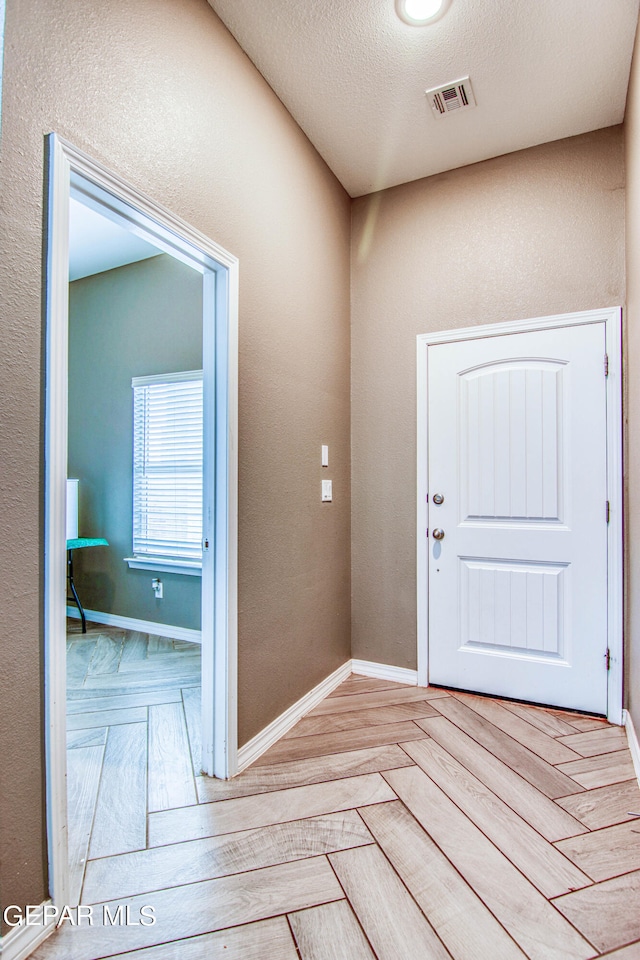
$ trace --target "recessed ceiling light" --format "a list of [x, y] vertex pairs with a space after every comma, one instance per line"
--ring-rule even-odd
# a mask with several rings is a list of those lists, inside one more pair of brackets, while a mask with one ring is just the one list
[[408, 24], [417, 26], [429, 23], [439, 18], [445, 11], [450, 0], [396, 0], [396, 10], [401, 19]]

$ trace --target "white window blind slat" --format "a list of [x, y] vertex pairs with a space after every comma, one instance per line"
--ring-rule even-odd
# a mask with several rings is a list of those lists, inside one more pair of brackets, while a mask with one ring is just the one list
[[134, 398], [133, 554], [138, 557], [202, 560], [203, 399], [202, 371], [189, 371], [183, 375], [173, 374], [168, 382], [156, 377], [135, 378], [132, 382]]

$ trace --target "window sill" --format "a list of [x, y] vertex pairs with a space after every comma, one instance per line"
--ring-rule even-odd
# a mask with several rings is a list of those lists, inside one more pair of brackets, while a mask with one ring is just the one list
[[130, 568], [154, 571], [156, 572], [180, 574], [194, 576], [202, 576], [202, 565], [201, 561], [177, 560], [166, 558], [162, 558], [146, 557], [142, 558], [136, 557], [123, 558]]

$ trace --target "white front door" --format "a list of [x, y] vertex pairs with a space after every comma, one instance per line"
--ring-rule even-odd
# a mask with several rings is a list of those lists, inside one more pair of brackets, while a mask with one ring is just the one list
[[605, 714], [607, 707], [607, 518], [605, 322], [436, 344], [428, 347], [428, 569], [429, 683]]

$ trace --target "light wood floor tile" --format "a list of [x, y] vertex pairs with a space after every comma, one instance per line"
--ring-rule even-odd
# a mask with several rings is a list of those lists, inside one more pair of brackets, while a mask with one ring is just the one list
[[548, 899], [590, 884], [590, 876], [587, 876], [523, 820], [508, 806], [470, 773], [438, 744], [430, 739], [404, 745], [406, 751], [441, 789], [467, 816], [529, 879]]
[[154, 662], [149, 660], [143, 661], [134, 660], [126, 664], [118, 673], [123, 683], [131, 679], [135, 684], [135, 678], [141, 674], [149, 674], [151, 669], [154, 677], [172, 681], [176, 673], [200, 675], [201, 669], [201, 659], [199, 654], [183, 653], [174, 652], [170, 655], [165, 655]]
[[148, 805], [149, 811], [165, 810], [197, 803], [197, 798], [183, 706], [182, 702], [150, 706], [149, 711]]
[[635, 942], [611, 953], [606, 953], [606, 960], [640, 960], [640, 941]]
[[590, 789], [631, 779], [636, 775], [629, 750], [627, 749], [583, 759], [559, 765], [558, 769], [586, 788]]
[[640, 790], [636, 779], [621, 783], [609, 785], [591, 790], [580, 794], [554, 801], [592, 830], [633, 819], [629, 812], [640, 813]]
[[509, 701], [501, 701], [504, 708], [520, 717], [550, 736], [555, 737], [576, 733], [576, 728], [563, 719], [544, 708], [528, 704]]
[[413, 960], [423, 957], [433, 960], [451, 960], [449, 954], [381, 851], [375, 845], [330, 855], [329, 859], [352, 906], [379, 960]]
[[92, 903], [120, 899], [144, 892], [173, 887], [257, 869], [299, 859], [304, 859], [372, 843], [372, 837], [355, 810], [289, 822], [245, 831], [153, 848], [119, 856], [90, 861], [87, 866], [82, 902]]
[[361, 677], [351, 676], [331, 693], [330, 697], [351, 695], [390, 690], [406, 689], [406, 685], [391, 681], [374, 678]]
[[301, 960], [376, 960], [366, 939], [347, 901], [337, 901], [333, 903], [315, 907], [289, 915], [289, 920], [299, 949]]
[[173, 640], [159, 635], [148, 635], [147, 652], [147, 656], [151, 657], [155, 655], [162, 654], [173, 653], [174, 649]]
[[193, 770], [195, 775], [200, 775], [202, 771], [202, 750], [201, 727], [201, 694], [200, 687], [186, 688], [183, 692], [183, 701]]
[[103, 633], [97, 640], [96, 647], [87, 671], [87, 677], [97, 676], [103, 674], [113, 674], [117, 672], [123, 645], [124, 635], [116, 636], [109, 636]]
[[593, 949], [514, 866], [420, 769], [413, 767], [386, 773], [385, 777], [403, 802], [431, 837], [529, 957], [533, 960], [584, 960], [593, 956]]
[[[565, 711], [352, 675], [306, 717], [262, 760], [228, 783], [194, 775], [200, 764], [200, 646], [94, 624], [84, 637], [73, 620], [68, 641], [69, 787], [72, 812], [70, 847], [75, 898], [93, 905], [99, 919], [106, 899], [113, 908], [129, 906], [134, 923], [140, 906], [153, 905], [159, 920], [155, 926], [67, 927], [36, 952], [34, 960], [97, 960], [108, 957], [141, 960], [421, 960], [595, 960], [597, 936], [610, 960], [640, 960], [640, 820], [628, 815], [640, 811], [640, 796], [624, 734], [601, 719]], [[341, 871], [349, 902], [328, 860]], [[147, 780], [150, 805], [170, 807], [147, 813]]]
[[131, 952], [123, 955], [124, 960], [300, 960], [286, 919], [278, 917], [191, 938]]
[[425, 701], [412, 702], [343, 713], [316, 717], [306, 717], [299, 721], [286, 735], [286, 739], [344, 731], [367, 727], [394, 723], [421, 718], [439, 716], [433, 707]]
[[145, 847], [146, 838], [147, 725], [142, 723], [111, 727], [108, 734], [89, 854], [92, 858], [117, 854]]
[[[535, 754], [457, 699], [450, 697], [432, 702], [436, 709], [536, 787], [540, 791], [552, 799], [579, 792], [581, 788], [577, 783]], [[418, 725], [422, 725], [424, 721], [415, 721]]]
[[374, 746], [400, 743], [409, 740], [425, 739], [426, 734], [412, 720], [398, 723], [374, 725], [346, 731], [311, 736], [307, 736], [281, 740], [268, 750], [255, 762], [255, 766], [259, 766], [309, 757], [326, 755]]
[[525, 955], [422, 828], [406, 809], [398, 801], [364, 808], [360, 813], [376, 839], [446, 947], [455, 960], [524, 960]]
[[555, 803], [526, 780], [443, 716], [420, 723], [430, 736], [503, 800], [548, 841], [553, 841], [586, 832], [587, 828], [567, 812], [557, 807]]
[[375, 773], [331, 782], [287, 789], [257, 796], [226, 800], [152, 814], [148, 818], [149, 847], [216, 835], [321, 815], [394, 799], [394, 794], [379, 774]]
[[600, 829], [583, 836], [560, 841], [555, 845], [559, 849], [595, 881], [601, 881], [629, 872], [640, 870], [640, 820], [632, 821]]
[[310, 736], [328, 733], [338, 733], [344, 730], [356, 730], [363, 727], [377, 726], [388, 723], [400, 723], [404, 720], [417, 720], [423, 717], [435, 717], [439, 715], [426, 700], [419, 700], [414, 703], [395, 703], [388, 707], [374, 707], [367, 710], [352, 710], [347, 713], [335, 713], [322, 717], [303, 717], [287, 734], [285, 739]]
[[627, 739], [624, 727], [610, 726], [597, 731], [578, 733], [563, 737], [558, 741], [568, 746], [582, 757], [590, 757], [627, 748]]
[[138, 631], [132, 631], [128, 630], [126, 636], [126, 640], [123, 646], [122, 654], [120, 660], [121, 667], [125, 667], [130, 662], [134, 660], [145, 660], [147, 657], [147, 652], [149, 635]]
[[174, 640], [167, 638], [161, 638], [166, 645], [162, 650], [152, 651], [151, 638], [148, 643], [146, 657], [133, 656], [128, 659], [127, 669], [136, 670], [145, 670], [144, 662], [146, 659], [146, 668], [154, 669], [158, 666], [166, 664], [197, 661], [201, 660], [201, 645], [191, 643], [176, 649]]
[[344, 898], [344, 894], [326, 858], [317, 857], [241, 874], [157, 892], [151, 898], [147, 894], [110, 904], [113, 912], [119, 905], [129, 905], [131, 918], [139, 917], [140, 906], [151, 904], [155, 908], [156, 924], [146, 926], [64, 926], [33, 955], [35, 960], [92, 960], [161, 943], [174, 941], [271, 917]]
[[576, 732], [584, 732], [601, 729], [608, 725], [605, 717], [595, 717], [587, 716], [565, 711], [550, 709], [549, 712], [556, 716], [564, 720], [574, 728]]
[[174, 650], [192, 650], [196, 647], [201, 650], [201, 644], [188, 641], [173, 639], [172, 642]]
[[360, 750], [264, 766], [252, 766], [234, 779], [226, 781], [205, 777], [196, 778], [200, 802], [215, 801], [264, 793], [287, 788], [307, 785], [412, 765], [413, 761], [397, 745], [391, 745]]
[[[125, 685], [119, 689], [99, 690], [80, 688], [67, 689], [67, 713], [81, 712], [86, 709], [85, 702], [94, 710], [135, 706], [144, 706], [155, 703], [176, 702], [181, 699], [181, 686], [163, 681], [152, 686], [145, 686], [143, 682]], [[200, 677], [191, 677], [184, 686], [200, 686]]]
[[580, 756], [566, 745], [566, 741], [560, 742], [542, 731], [536, 726], [518, 716], [496, 701], [490, 698], [457, 693], [456, 697], [473, 710], [551, 765], [576, 759]]
[[82, 683], [85, 677], [94, 651], [96, 646], [97, 640], [90, 641], [76, 641], [72, 643], [67, 653], [66, 668], [67, 685], [72, 688]]
[[87, 730], [82, 729], [69, 732], [67, 735], [67, 749], [73, 749], [86, 746], [101, 746], [106, 743], [107, 727], [101, 728], [94, 728]]
[[570, 721], [572, 726], [574, 726], [577, 732], [581, 732], [594, 731], [598, 729], [602, 729], [607, 723], [606, 718], [586, 717], [581, 717], [579, 716]]
[[450, 697], [447, 692], [434, 688], [410, 687], [402, 686], [398, 690], [394, 689], [367, 694], [328, 698], [308, 713], [308, 716], [323, 716], [329, 714], [360, 710], [400, 703], [422, 700], [434, 701], [438, 699]]
[[572, 893], [553, 901], [556, 907], [602, 952], [614, 949], [640, 939], [640, 871], [597, 884], [583, 890]]
[[151, 704], [159, 703], [178, 702], [181, 698], [180, 687], [166, 688], [135, 694], [126, 694], [118, 696], [92, 697], [82, 697], [78, 699], [69, 700], [67, 704], [67, 713], [69, 717], [78, 713], [97, 712], [104, 710], [116, 710], [147, 706]]
[[71, 698], [75, 699], [81, 696], [97, 697], [144, 693], [148, 690], [156, 690], [165, 689], [170, 685], [174, 688], [181, 688], [200, 684], [200, 671], [188, 670], [183, 671], [175, 669], [166, 676], [139, 677], [128, 674], [104, 674], [88, 677], [82, 690], [75, 690], [70, 693]]
[[67, 718], [67, 730], [70, 731], [115, 725], [123, 723], [146, 722], [147, 718], [147, 708], [140, 706], [120, 709], [70, 714]]
[[69, 863], [70, 905], [76, 905], [81, 902], [81, 892], [96, 800], [99, 784], [104, 752], [104, 745], [81, 747], [70, 751], [67, 766], [68, 819], [69, 825], [68, 841], [69, 851]]

